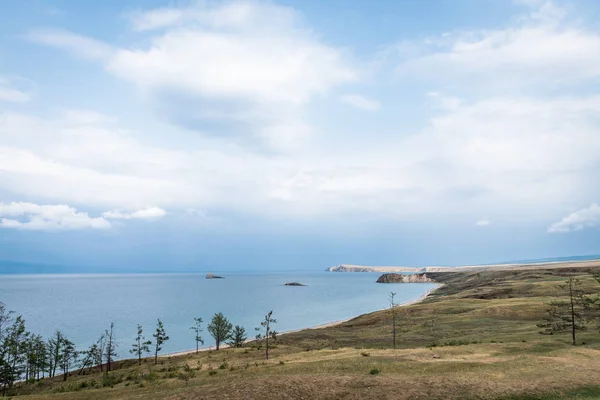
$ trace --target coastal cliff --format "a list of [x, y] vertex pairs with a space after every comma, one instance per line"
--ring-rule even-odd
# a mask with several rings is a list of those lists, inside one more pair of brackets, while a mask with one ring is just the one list
[[379, 283], [429, 283], [434, 281], [424, 273], [420, 274], [416, 274], [406, 275], [402, 274], [388, 273], [389, 274], [384, 274], [379, 277], [376, 282]]

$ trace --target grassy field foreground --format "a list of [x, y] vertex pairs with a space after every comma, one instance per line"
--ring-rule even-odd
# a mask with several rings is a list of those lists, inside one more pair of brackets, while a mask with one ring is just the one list
[[[364, 315], [334, 327], [302, 331], [281, 336], [270, 353], [271, 359], [265, 363], [263, 350], [252, 344], [242, 349], [226, 349], [161, 359], [157, 366], [148, 361], [139, 366], [134, 361], [123, 361], [108, 378], [97, 372], [82, 376], [74, 374], [64, 383], [60, 377], [21, 387], [19, 392], [29, 399], [195, 399], [207, 398], [230, 399], [504, 399], [584, 399], [600, 398], [600, 336], [595, 322], [588, 324], [588, 331], [579, 334], [577, 347], [571, 346], [568, 335], [541, 336], [536, 325], [543, 317], [546, 303], [556, 291], [556, 286], [572, 275], [580, 277], [587, 293], [600, 293], [600, 286], [590, 275], [600, 271], [599, 267], [538, 270], [427, 274], [445, 284], [421, 303], [402, 308], [399, 312], [401, 332], [396, 350], [391, 349], [390, 314], [384, 311]], [[401, 292], [402, 284], [390, 285], [390, 290]]]

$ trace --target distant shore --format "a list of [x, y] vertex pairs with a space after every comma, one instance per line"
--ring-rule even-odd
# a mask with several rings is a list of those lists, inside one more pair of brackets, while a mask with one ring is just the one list
[[536, 269], [541, 267], [548, 268], [595, 267], [600, 265], [600, 259], [593, 259], [589, 260], [550, 261], [534, 263], [518, 263], [496, 264], [484, 265], [448, 266], [434, 266], [416, 267], [394, 266], [367, 266], [347, 264], [342, 264], [326, 269], [326, 271], [333, 272], [366, 272], [389, 273], [417, 273], [440, 272], [464, 272], [469, 271], [508, 270], [513, 270]]
[[[336, 326], [365, 314], [360, 314], [349, 318], [334, 321], [309, 327], [285, 331], [278, 334], [278, 336], [294, 333], [309, 329], [322, 329]], [[433, 288], [424, 293], [416, 299], [397, 304], [397, 307], [404, 307], [419, 303], [423, 301], [433, 292], [443, 286], [442, 284], [438, 284]], [[159, 356], [159, 358], [183, 356], [184, 355], [192, 354], [196, 353], [196, 348], [191, 350], [169, 353]], [[198, 352], [202, 352], [215, 350], [215, 346], [210, 346], [208, 347], [203, 347], [198, 349]], [[225, 344], [219, 347], [221, 349], [225, 349], [231, 347]], [[244, 343], [249, 343], [254, 341], [257, 339], [249, 339]], [[373, 310], [372, 312], [381, 311], [379, 310]]]

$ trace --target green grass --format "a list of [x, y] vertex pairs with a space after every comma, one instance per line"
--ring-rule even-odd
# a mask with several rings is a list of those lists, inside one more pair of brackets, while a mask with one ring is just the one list
[[591, 276], [592, 269], [560, 269], [509, 271], [491, 271], [475, 273], [438, 273], [428, 274], [444, 285], [421, 303], [399, 309], [400, 332], [397, 350], [391, 350], [390, 315], [384, 311], [366, 314], [334, 327], [302, 331], [280, 336], [268, 362], [264, 361], [264, 350], [252, 345], [244, 349], [226, 349], [161, 359], [158, 366], [146, 361], [141, 367], [132, 361], [123, 361], [107, 380], [97, 370], [86, 376], [72, 375], [65, 384], [58, 378], [18, 387], [17, 392], [31, 399], [134, 399], [255, 398], [312, 398], [503, 399], [600, 399], [600, 335], [594, 328], [579, 335], [578, 341], [587, 345], [571, 346], [569, 335], [540, 335], [536, 324], [541, 320], [545, 305], [559, 284], [569, 275], [579, 275], [588, 293], [599, 293], [600, 286]]

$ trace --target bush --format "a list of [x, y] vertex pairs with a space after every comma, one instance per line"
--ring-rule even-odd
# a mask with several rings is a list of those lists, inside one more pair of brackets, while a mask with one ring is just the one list
[[284, 365], [285, 364], [284, 361], [280, 360], [282, 361], [279, 361], [279, 365]]
[[361, 352], [361, 354], [360, 352], [361, 356], [367, 357], [370, 356], [370, 353], [366, 352]]
[[221, 370], [227, 369], [228, 365], [227, 361], [224, 361], [219, 367], [219, 369], [223, 369]]
[[208, 374], [210, 375], [208, 376], [213, 376], [217, 374], [219, 372], [215, 370], [210, 370]]
[[101, 383], [103, 387], [111, 387], [111, 389], [115, 385], [121, 382], [122, 381], [113, 374], [107, 373], [103, 375]]
[[381, 372], [380, 369], [376, 368], [373, 368], [368, 372], [372, 375], [377, 375]]
[[185, 364], [183, 367], [182, 372], [179, 373], [177, 377], [182, 380], [186, 382], [195, 377], [196, 375], [196, 371], [192, 369], [189, 365]]

